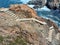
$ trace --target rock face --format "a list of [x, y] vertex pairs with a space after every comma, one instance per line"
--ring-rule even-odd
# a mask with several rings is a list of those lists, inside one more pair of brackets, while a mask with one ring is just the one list
[[44, 5], [45, 7], [46, 1], [47, 0], [32, 0], [27, 3], [30, 5], [31, 5], [31, 4], [36, 6], [33, 7], [39, 8], [43, 7]]
[[47, 2], [46, 6], [51, 9], [56, 9], [60, 8], [60, 0], [47, 0]]
[[60, 9], [60, 0], [32, 0], [28, 2], [28, 4], [32, 5], [30, 4], [35, 5], [33, 8], [41, 8], [45, 6], [46, 6], [51, 9], [56, 10], [56, 9]]
[[[20, 5], [16, 4], [18, 5], [11, 5], [10, 9], [9, 7], [8, 10], [2, 11], [0, 11], [0, 45], [60, 45], [60, 39], [59, 35], [60, 35], [58, 28], [53, 22], [42, 18], [37, 16], [36, 12], [31, 8], [26, 5]], [[30, 20], [32, 18], [37, 20], [39, 21], [31, 20]], [[15, 20], [20, 19], [20, 22], [19, 20], [17, 21]], [[45, 22], [47, 24], [42, 24]], [[28, 18], [29, 20], [27, 20]], [[23, 20], [24, 19], [26, 20]], [[41, 22], [43, 23], [40, 23]]]

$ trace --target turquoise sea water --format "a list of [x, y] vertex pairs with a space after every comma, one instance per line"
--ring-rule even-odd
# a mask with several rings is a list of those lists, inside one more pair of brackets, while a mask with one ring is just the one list
[[52, 20], [54, 22], [60, 27], [60, 13], [57, 11], [37, 11], [38, 16], [40, 16], [44, 18]]
[[24, 3], [19, 0], [0, 0], [0, 8], [3, 7], [7, 8], [8, 7], [12, 4], [22, 4]]

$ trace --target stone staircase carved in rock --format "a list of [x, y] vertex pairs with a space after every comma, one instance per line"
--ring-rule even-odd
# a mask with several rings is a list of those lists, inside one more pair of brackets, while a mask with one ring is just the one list
[[54, 27], [52, 25], [49, 29], [48, 35], [49, 33], [48, 40], [50, 42], [52, 42], [53, 37], [53, 33], [55, 33]]
[[3, 11], [14, 18], [15, 20], [19, 18], [19, 17], [15, 15], [12, 11], [8, 10], [7, 11]]
[[11, 16], [17, 21], [28, 21], [32, 20], [40, 23], [45, 25], [46, 24], [48, 23], [44, 22], [38, 20], [34, 18], [25, 18], [21, 19], [12, 12], [13, 11], [8, 10], [7, 11], [3, 11], [6, 13]]

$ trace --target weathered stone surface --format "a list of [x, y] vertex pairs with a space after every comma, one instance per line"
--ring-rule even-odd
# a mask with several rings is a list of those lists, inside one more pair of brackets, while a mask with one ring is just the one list
[[[60, 36], [59, 38], [60, 33], [58, 28], [56, 24], [55, 26], [55, 22], [54, 24], [53, 22], [40, 17], [38, 17], [35, 11], [26, 5], [12, 5], [14, 6], [10, 7], [9, 11], [10, 11], [16, 15], [14, 18], [13, 16], [12, 16], [7, 13], [3, 11], [4, 12], [0, 12], [0, 36], [1, 34], [0, 39], [0, 44], [3, 45], [59, 45], [60, 43], [59, 44], [60, 40]], [[29, 21], [16, 21], [17, 17], [16, 20], [15, 18], [17, 15], [19, 18], [19, 19], [26, 18], [34, 18], [40, 21], [48, 23], [46, 24], [45, 25], [37, 22], [33, 20], [34, 21], [27, 20]], [[8, 10], [7, 9], [7, 11], [8, 11]], [[29, 12], [29, 13], [28, 14], [28, 12]]]

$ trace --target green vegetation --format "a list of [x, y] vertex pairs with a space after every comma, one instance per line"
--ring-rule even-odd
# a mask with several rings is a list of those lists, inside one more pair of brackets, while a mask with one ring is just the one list
[[25, 40], [23, 38], [19, 37], [18, 36], [15, 40], [16, 43], [23, 45], [27, 45]]
[[0, 42], [1, 44], [4, 38], [0, 35]]
[[10, 42], [10, 44], [8, 45], [27, 45], [26, 41], [22, 38], [21, 37], [17, 37], [14, 41], [15, 42]]

